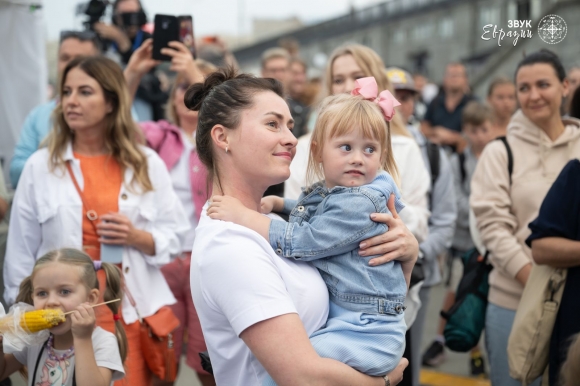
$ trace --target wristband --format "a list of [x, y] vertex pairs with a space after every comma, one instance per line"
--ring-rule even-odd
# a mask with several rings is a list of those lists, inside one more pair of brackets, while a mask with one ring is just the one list
[[388, 375], [385, 375], [383, 378], [385, 382], [385, 386], [391, 386], [391, 383], [389, 378]]

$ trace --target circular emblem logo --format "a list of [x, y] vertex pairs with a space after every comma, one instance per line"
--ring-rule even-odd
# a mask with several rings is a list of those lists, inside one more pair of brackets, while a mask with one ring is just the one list
[[557, 15], [550, 14], [544, 17], [540, 20], [538, 27], [538, 33], [540, 37], [545, 43], [552, 44], [556, 44], [562, 41], [566, 37], [567, 31], [567, 25], [563, 18]]

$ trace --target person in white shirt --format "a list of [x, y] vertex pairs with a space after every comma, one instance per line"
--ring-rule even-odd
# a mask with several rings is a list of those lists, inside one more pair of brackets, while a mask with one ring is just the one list
[[[374, 385], [397, 384], [407, 363], [405, 358], [386, 379], [362, 374], [340, 362], [318, 356], [307, 337], [325, 324], [328, 313], [328, 291], [316, 269], [308, 264], [280, 258], [263, 238], [249, 229], [235, 224], [209, 219], [205, 206], [200, 219], [192, 252], [191, 273], [192, 294], [205, 337], [217, 384], [231, 386], [260, 386], [267, 372], [279, 385], [325, 384], [340, 385]], [[294, 122], [283, 96], [282, 84], [272, 79], [257, 78], [245, 74], [237, 75], [230, 70], [219, 70], [208, 77], [204, 82], [193, 85], [186, 93], [185, 102], [188, 108], [199, 111], [196, 144], [200, 158], [212, 179], [214, 194], [234, 196], [250, 209], [260, 211], [260, 200], [267, 187], [284, 181], [290, 174], [289, 168], [297, 141], [291, 131]], [[378, 245], [379, 250], [361, 249], [359, 254], [388, 254], [369, 260], [380, 264], [396, 259], [406, 266], [413, 266], [418, 252], [416, 240], [397, 216], [393, 205], [393, 216], [386, 215], [383, 219], [389, 227], [389, 232], [360, 244]], [[382, 220], [374, 213], [372, 219]]]
[[[391, 123], [391, 143], [401, 180], [400, 184], [402, 199], [406, 206], [405, 210], [400, 214], [403, 221], [420, 243], [428, 236], [428, 192], [430, 185], [430, 178], [422, 159], [420, 148], [406, 128], [400, 117], [396, 115]], [[335, 95], [341, 93], [349, 93], [353, 90], [356, 79], [364, 77], [374, 77], [378, 83], [379, 91], [388, 90], [394, 93], [392, 86], [386, 74], [386, 70], [383, 62], [376, 52], [369, 48], [358, 44], [347, 44], [334, 50], [329, 59], [326, 71], [324, 75], [324, 83], [321, 93], [321, 99], [329, 95]], [[291, 166], [291, 174], [285, 185], [285, 198], [297, 199], [301, 192], [301, 188], [306, 186], [306, 167], [308, 158], [311, 134], [309, 133], [299, 138], [296, 150], [296, 155]]]
[[[121, 264], [126, 286], [132, 294], [141, 317], [152, 316], [163, 306], [173, 304], [175, 300], [159, 268], [181, 252], [181, 240], [189, 225], [180, 202], [172, 187], [170, 177], [164, 164], [155, 152], [138, 144], [139, 131], [131, 117], [129, 95], [121, 68], [111, 60], [103, 57], [86, 57], [73, 60], [64, 70], [60, 86], [60, 101], [54, 112], [55, 124], [49, 136], [48, 145], [33, 154], [25, 165], [13, 202], [4, 270], [5, 298], [8, 303], [13, 303], [22, 280], [31, 274], [35, 261], [47, 252], [64, 247], [69, 247], [84, 250], [92, 259]], [[127, 377], [129, 384], [142, 385], [148, 384], [151, 374], [144, 361], [144, 353], [140, 350], [139, 323], [136, 309], [124, 297], [121, 317], [129, 342], [129, 353], [127, 363]], [[97, 315], [97, 324], [106, 330], [112, 327], [112, 315], [99, 311]], [[98, 277], [104, 284], [104, 276]]]

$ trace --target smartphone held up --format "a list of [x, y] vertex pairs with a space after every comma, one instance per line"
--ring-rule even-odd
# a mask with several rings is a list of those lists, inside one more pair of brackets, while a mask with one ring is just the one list
[[191, 16], [177, 16], [156, 14], [154, 21], [153, 44], [153, 50], [152, 55], [153, 59], [165, 61], [170, 61], [171, 57], [161, 53], [162, 48], [170, 48], [169, 42], [174, 41], [179, 41], [186, 45], [192, 54], [193, 57], [196, 58], [195, 44], [193, 30], [193, 21]]

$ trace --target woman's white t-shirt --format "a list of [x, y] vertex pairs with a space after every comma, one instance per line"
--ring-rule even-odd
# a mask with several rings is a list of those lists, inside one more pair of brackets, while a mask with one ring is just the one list
[[192, 253], [191, 272], [191, 287], [194, 303], [199, 317], [211, 360], [217, 385], [238, 386], [260, 386], [266, 371], [239, 336], [247, 328], [261, 321], [289, 313], [297, 312], [309, 336], [326, 323], [329, 303], [327, 288], [317, 270], [309, 264], [281, 258], [277, 256], [267, 241], [257, 233], [247, 228], [228, 222], [209, 219], [204, 208], [198, 227]]

